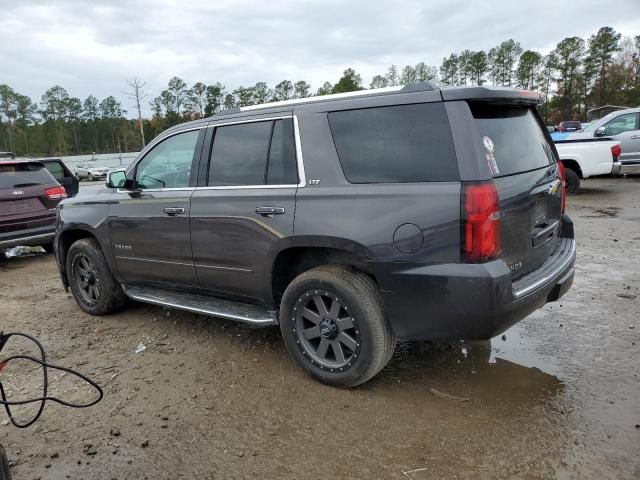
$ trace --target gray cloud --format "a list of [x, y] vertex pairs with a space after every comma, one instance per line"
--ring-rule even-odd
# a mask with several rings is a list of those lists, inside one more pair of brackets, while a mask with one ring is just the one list
[[345, 2], [336, 0], [285, 2], [210, 0], [171, 1], [159, 0], [88, 2], [82, 0], [30, 1], [0, 0], [0, 83], [6, 83], [37, 100], [48, 87], [57, 84], [64, 86], [71, 95], [83, 98], [92, 93], [100, 98], [113, 94], [129, 109], [130, 103], [121, 92], [126, 89], [125, 77], [137, 76], [145, 80], [150, 96], [157, 95], [171, 76], [178, 75], [189, 84], [221, 82], [230, 88], [265, 81], [273, 85], [283, 79], [306, 79], [316, 89], [324, 81], [336, 81], [346, 67], [354, 67], [368, 83], [373, 75], [384, 72], [389, 64], [414, 64], [420, 61], [439, 66], [443, 57], [463, 49], [488, 49], [511, 37], [527, 48], [547, 51], [564, 37], [576, 35], [586, 37], [602, 26], [609, 25], [626, 35], [640, 35], [640, 2], [636, 0], [618, 0], [613, 8], [603, 8], [603, 0], [538, 0], [534, 2], [452, 0], [447, 2], [404, 1], [388, 2], [374, 0]]

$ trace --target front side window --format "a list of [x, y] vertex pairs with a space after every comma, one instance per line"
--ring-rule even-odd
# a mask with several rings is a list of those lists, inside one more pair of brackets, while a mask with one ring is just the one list
[[624, 132], [636, 130], [636, 121], [637, 113], [630, 113], [628, 114], [624, 114], [617, 117], [608, 122], [604, 125], [605, 131], [605, 135], [617, 135]]
[[297, 183], [296, 160], [292, 118], [272, 121], [255, 122], [217, 127], [211, 153], [208, 182], [208, 186], [244, 186], [267, 185], [292, 185]]
[[183, 188], [190, 186], [191, 168], [200, 131], [194, 130], [171, 136], [154, 147], [139, 163], [136, 170], [136, 186], [140, 189]]
[[347, 180], [351, 183], [403, 183], [459, 180], [458, 167], [450, 128], [444, 105], [441, 103], [402, 105], [332, 112], [327, 115], [340, 162]]

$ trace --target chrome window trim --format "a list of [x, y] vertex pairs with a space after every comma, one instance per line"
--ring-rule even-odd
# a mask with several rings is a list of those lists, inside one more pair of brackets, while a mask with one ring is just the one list
[[[299, 127], [297, 115], [293, 114], [261, 118], [257, 118], [210, 124], [204, 125], [171, 133], [148, 145], [146, 150], [125, 170], [126, 175], [137, 166], [156, 145], [169, 138], [175, 135], [191, 131], [199, 130], [207, 128], [214, 128], [232, 125], [280, 120], [291, 118], [293, 122], [296, 157], [296, 163], [298, 171], [299, 182], [296, 184], [274, 185], [245, 185], [223, 186], [183, 187], [174, 187], [155, 189], [150, 189], [138, 190], [142, 193], [149, 192], [178, 191], [220, 190], [257, 189], [301, 188], [306, 186], [306, 180]], [[117, 193], [131, 193], [131, 190], [124, 190], [117, 188]]]
[[299, 180], [298, 184], [272, 185], [244, 185], [222, 186], [210, 186], [196, 187], [196, 190], [226, 190], [249, 189], [294, 188], [301, 188], [306, 186], [306, 179], [304, 167], [297, 115], [293, 114], [261, 118], [257, 118], [212, 124], [207, 128], [214, 128], [239, 124], [288, 119], [293, 119], [294, 139], [296, 154], [296, 161]]

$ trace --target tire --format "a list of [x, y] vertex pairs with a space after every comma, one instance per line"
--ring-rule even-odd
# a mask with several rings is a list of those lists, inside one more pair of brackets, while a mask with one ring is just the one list
[[40, 246], [45, 250], [46, 254], [50, 254], [54, 253], [54, 246], [53, 242], [48, 243]]
[[94, 178], [92, 174], [90, 173], [88, 173], [87, 177], [87, 181], [92, 182], [94, 181]]
[[85, 238], [74, 242], [67, 253], [66, 268], [67, 279], [73, 295], [77, 303], [82, 310], [93, 315], [104, 315], [116, 311], [125, 305], [127, 298], [122, 289], [113, 277], [102, 251], [97, 241], [92, 238]]
[[388, 322], [381, 298], [374, 282], [366, 275], [349, 267], [336, 265], [326, 265], [304, 272], [293, 280], [284, 292], [280, 310], [280, 328], [289, 354], [309, 375], [323, 383], [338, 387], [349, 388], [365, 383], [383, 369], [390, 359], [395, 349], [395, 335]]
[[0, 480], [11, 480], [8, 460], [4, 448], [0, 444]]
[[569, 195], [575, 195], [579, 192], [580, 186], [580, 180], [579, 175], [572, 169], [567, 167], [565, 168], [566, 184], [566, 193]]

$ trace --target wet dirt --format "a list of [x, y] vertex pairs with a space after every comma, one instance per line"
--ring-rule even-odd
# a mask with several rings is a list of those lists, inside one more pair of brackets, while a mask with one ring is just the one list
[[[289, 360], [277, 328], [254, 329], [240, 324], [139, 304], [115, 315], [95, 318], [80, 312], [71, 296], [62, 290], [52, 255], [14, 257], [0, 264], [0, 330], [30, 332], [43, 342], [52, 362], [74, 367], [98, 380], [105, 390], [105, 400], [89, 410], [74, 410], [50, 404], [37, 424], [23, 431], [1, 423], [0, 434], [16, 479], [161, 479], [168, 478], [229, 479], [269, 478], [440, 479], [625, 479], [640, 478], [640, 408], [640, 178], [585, 180], [582, 193], [568, 199], [568, 212], [574, 220], [579, 249], [574, 286], [559, 302], [549, 304], [492, 342], [401, 343], [387, 368], [367, 385], [351, 390], [336, 390], [311, 380]], [[54, 393], [79, 398], [91, 393], [57, 375], [51, 382]]]

